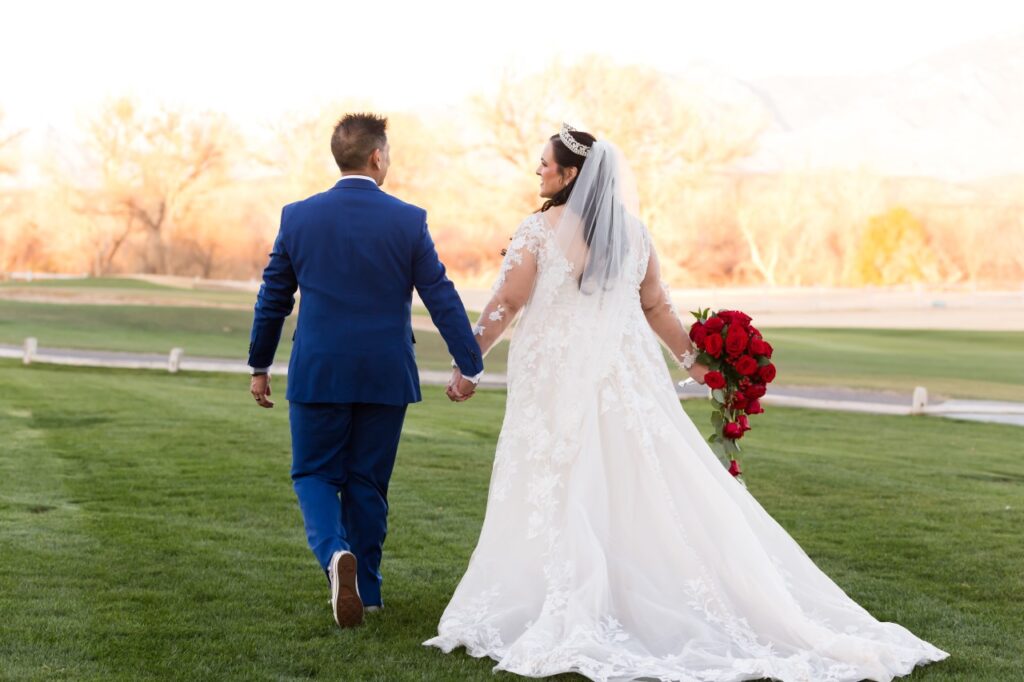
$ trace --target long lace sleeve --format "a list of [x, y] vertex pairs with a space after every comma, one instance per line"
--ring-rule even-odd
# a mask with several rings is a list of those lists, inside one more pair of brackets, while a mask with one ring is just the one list
[[535, 215], [529, 217], [519, 226], [508, 247], [497, 279], [492, 289], [492, 296], [474, 327], [474, 331], [481, 349], [485, 355], [497, 342], [529, 299], [535, 284], [538, 268], [538, 257], [546, 235], [546, 229], [541, 219]]
[[652, 244], [646, 273], [641, 283], [640, 290], [641, 304], [649, 325], [656, 334], [669, 349], [677, 362], [681, 362], [681, 357], [684, 353], [695, 351], [687, 329], [675, 310], [667, 287], [661, 279], [660, 263], [656, 252]]

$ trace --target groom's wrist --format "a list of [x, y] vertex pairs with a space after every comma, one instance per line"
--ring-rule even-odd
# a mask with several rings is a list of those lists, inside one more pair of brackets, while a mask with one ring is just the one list
[[[473, 376], [468, 376], [462, 373], [462, 378], [469, 381], [475, 385], [477, 385], [481, 378], [484, 372], [482, 371], [477, 374]], [[461, 374], [461, 370], [458, 366], [455, 360], [453, 358], [451, 365], [453, 369], [459, 369]]]

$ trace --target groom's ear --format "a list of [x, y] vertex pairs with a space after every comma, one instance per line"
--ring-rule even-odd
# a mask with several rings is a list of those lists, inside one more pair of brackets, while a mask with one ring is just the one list
[[371, 166], [375, 169], [379, 170], [383, 167], [384, 157], [384, 151], [380, 148], [378, 148], [373, 151], [370, 158]]

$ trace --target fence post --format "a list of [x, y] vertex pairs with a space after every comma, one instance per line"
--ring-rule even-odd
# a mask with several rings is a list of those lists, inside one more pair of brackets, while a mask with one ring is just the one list
[[928, 393], [926, 388], [922, 386], [917, 386], [914, 390], [912, 399], [911, 414], [923, 414], [928, 402]]
[[173, 374], [179, 372], [182, 357], [184, 352], [182, 348], [175, 347], [171, 349], [168, 360], [168, 371]]
[[38, 347], [38, 343], [36, 337], [26, 337], [24, 344], [24, 348], [23, 365], [30, 365], [37, 353]]

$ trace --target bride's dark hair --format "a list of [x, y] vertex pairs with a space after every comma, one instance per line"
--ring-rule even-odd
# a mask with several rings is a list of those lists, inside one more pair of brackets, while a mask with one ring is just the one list
[[[563, 169], [573, 167], [577, 169], [577, 175], [561, 190], [546, 201], [540, 209], [541, 213], [553, 207], [563, 205], [567, 202], [584, 163], [587, 157], [576, 154], [565, 145], [557, 133], [550, 138], [554, 159], [558, 166]], [[589, 133], [580, 131], [572, 131], [567, 133], [577, 142], [589, 148], [596, 142], [596, 138]]]

